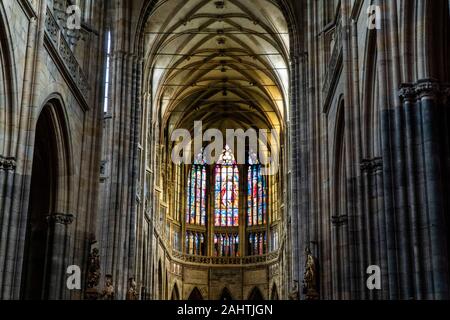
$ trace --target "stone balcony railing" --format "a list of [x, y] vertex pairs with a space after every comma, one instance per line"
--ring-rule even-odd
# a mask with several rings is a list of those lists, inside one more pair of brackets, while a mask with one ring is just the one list
[[199, 256], [189, 255], [173, 250], [172, 253], [172, 258], [180, 263], [195, 264], [213, 267], [216, 266], [239, 266], [260, 265], [264, 265], [272, 263], [277, 261], [279, 257], [279, 252], [277, 251], [264, 255], [256, 256], [234, 257], [221, 257]]
[[88, 86], [87, 79], [83, 72], [83, 71], [73, 53], [67, 41], [63, 35], [62, 31], [55, 18], [50, 8], [47, 8], [45, 27], [46, 34], [50, 40], [55, 50], [62, 61], [66, 70], [76, 87], [80, 92], [85, 101], [89, 100], [88, 99]]

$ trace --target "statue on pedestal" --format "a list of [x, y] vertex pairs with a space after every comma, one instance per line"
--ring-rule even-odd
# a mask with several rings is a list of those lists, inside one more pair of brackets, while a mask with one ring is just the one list
[[97, 300], [99, 295], [97, 288], [99, 284], [100, 280], [100, 265], [99, 250], [96, 248], [94, 248], [89, 255], [88, 262], [88, 269], [87, 288], [85, 294], [86, 299], [91, 300]]
[[316, 259], [313, 257], [310, 249], [306, 247], [305, 254], [306, 261], [305, 264], [305, 268], [303, 286], [303, 292], [306, 296], [306, 300], [317, 300], [319, 297], [317, 289], [317, 274]]
[[294, 285], [290, 294], [289, 295], [289, 299], [292, 300], [300, 300], [300, 295], [298, 281], [294, 281]]
[[126, 300], [138, 300], [139, 298], [139, 296], [137, 290], [137, 285], [135, 280], [132, 276], [129, 280], [128, 285], [128, 289], [127, 293]]
[[112, 275], [106, 275], [105, 278], [105, 288], [104, 288], [101, 296], [103, 300], [114, 300], [115, 296], [115, 291], [114, 289]]

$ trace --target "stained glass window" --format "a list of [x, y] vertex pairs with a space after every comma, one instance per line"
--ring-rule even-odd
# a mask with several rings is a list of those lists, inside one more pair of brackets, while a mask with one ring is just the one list
[[186, 231], [186, 240], [185, 249], [187, 254], [192, 255], [198, 255], [202, 256], [205, 255], [205, 237], [203, 233], [193, 232], [188, 231], [187, 233]]
[[259, 255], [263, 255], [266, 254], [267, 248], [267, 240], [266, 233], [264, 232], [260, 232], [256, 233], [251, 233], [248, 238], [248, 254], [251, 256]]
[[261, 173], [261, 166], [257, 160], [255, 154], [250, 154], [249, 158], [248, 173], [247, 184], [248, 182], [247, 216], [247, 220], [248, 226], [254, 226], [263, 225], [267, 223], [266, 219], [267, 215], [267, 200], [266, 181]]
[[206, 166], [201, 152], [196, 158], [192, 167], [190, 174], [188, 178], [187, 191], [188, 196], [187, 200], [186, 223], [193, 225], [197, 225], [206, 226], [206, 181], [207, 177]]
[[218, 233], [214, 235], [214, 245], [215, 255], [219, 257], [239, 257], [239, 234], [222, 234]]
[[215, 168], [215, 226], [224, 227], [228, 227], [239, 226], [239, 171], [233, 154], [230, 148], [227, 146], [223, 152]]

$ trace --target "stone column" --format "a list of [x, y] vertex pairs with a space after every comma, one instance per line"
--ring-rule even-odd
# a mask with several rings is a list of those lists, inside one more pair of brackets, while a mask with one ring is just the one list
[[445, 175], [445, 170], [448, 169], [448, 159], [444, 158], [444, 139], [441, 135], [443, 107], [449, 107], [443, 105], [446, 99], [443, 99], [444, 87], [433, 80], [426, 79], [418, 82], [415, 87], [418, 100], [417, 101], [421, 108], [425, 164], [426, 186], [426, 197], [429, 221], [428, 223], [430, 236], [431, 248], [431, 257], [433, 277], [433, 290], [435, 299], [448, 299], [450, 295], [449, 280], [449, 261], [448, 240], [447, 236], [448, 228], [446, 217], [449, 208], [444, 199], [444, 185], [449, 183], [442, 180]]
[[[11, 207], [13, 186], [16, 167], [16, 162], [14, 158], [9, 158], [0, 156], [0, 229], [0, 274], [5, 275], [6, 260], [5, 259], [7, 252], [7, 246], [10, 223], [9, 219]], [[8, 296], [3, 296], [0, 289], [0, 298], [4, 299], [11, 298]], [[0, 288], [3, 288], [3, 275], [0, 279]]]
[[70, 253], [70, 238], [69, 227], [72, 223], [74, 219], [74, 216], [70, 214], [55, 213], [47, 217], [48, 225], [49, 223], [48, 234], [49, 243], [47, 250], [51, 252], [51, 256], [49, 256], [50, 261], [46, 261], [50, 266], [49, 271], [45, 280], [48, 285], [48, 300], [58, 300], [63, 299], [68, 296], [66, 294], [65, 272], [68, 266], [68, 256]]

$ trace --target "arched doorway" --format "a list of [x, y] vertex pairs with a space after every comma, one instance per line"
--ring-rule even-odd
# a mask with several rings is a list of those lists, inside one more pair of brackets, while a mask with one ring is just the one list
[[22, 290], [24, 299], [30, 299], [34, 300], [45, 299], [48, 294], [47, 282], [49, 277], [49, 260], [52, 254], [51, 249], [53, 249], [46, 244], [51, 242], [52, 235], [48, 227], [47, 217], [53, 212], [53, 202], [55, 198], [55, 182], [56, 178], [55, 165], [57, 160], [56, 151], [55, 135], [52, 133], [51, 124], [51, 120], [46, 107], [37, 121], [30, 194], [27, 230], [25, 246], [24, 267]]
[[188, 300], [192, 301], [196, 301], [203, 300], [203, 297], [201, 293], [197, 287], [195, 287], [189, 296]]
[[224, 288], [221, 295], [220, 300], [223, 301], [232, 301], [233, 299], [229, 290], [227, 289], [229, 288]]
[[260, 290], [258, 289], [260, 288], [255, 287], [250, 294], [248, 300], [251, 301], [263, 301], [264, 299]]
[[71, 152], [69, 134], [64, 120], [63, 109], [59, 99], [51, 99], [45, 105], [36, 123], [35, 138], [29, 200], [21, 285], [21, 298], [35, 300], [44, 299], [64, 299], [67, 292], [63, 290], [65, 269], [69, 266], [65, 252], [69, 251], [68, 228], [74, 219], [70, 212], [70, 184]]

